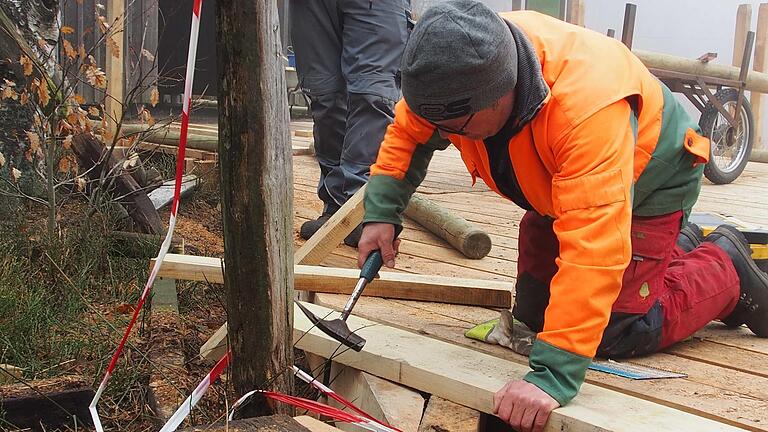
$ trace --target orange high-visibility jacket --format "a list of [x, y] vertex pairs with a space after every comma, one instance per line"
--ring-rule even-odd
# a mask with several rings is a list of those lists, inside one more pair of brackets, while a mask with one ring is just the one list
[[[536, 384], [564, 405], [574, 396], [584, 378], [585, 371], [598, 346], [621, 287], [622, 277], [631, 257], [630, 228], [632, 215], [659, 215], [681, 210], [688, 214], [699, 192], [702, 167], [697, 165], [709, 157], [709, 143], [672, 95], [622, 43], [597, 33], [533, 12], [524, 11], [500, 14], [526, 35], [541, 63], [541, 73], [550, 91], [538, 113], [508, 142], [508, 153], [520, 191], [536, 212], [554, 218], [553, 229], [561, 245], [543, 330], [539, 335], [530, 358], [532, 370], [525, 379]], [[388, 128], [370, 178], [366, 196], [366, 222], [400, 223], [400, 216], [411, 194], [422, 180], [433, 150], [438, 149], [434, 126], [412, 112], [403, 99], [397, 104], [395, 122]], [[479, 177], [492, 189], [500, 193], [486, 143], [453, 134], [449, 139], [459, 150], [472, 179]]]

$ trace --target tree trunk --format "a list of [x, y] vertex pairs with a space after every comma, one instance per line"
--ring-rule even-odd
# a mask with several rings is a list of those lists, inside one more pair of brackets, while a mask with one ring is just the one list
[[[218, 0], [217, 5], [217, 50], [219, 81], [219, 149], [221, 172], [221, 193], [225, 248], [227, 305], [230, 341], [233, 356], [232, 379], [236, 393], [240, 395], [255, 388], [268, 389], [289, 393], [292, 388], [292, 301], [293, 297], [292, 210], [292, 168], [287, 99], [278, 28], [278, 16], [275, 0]], [[271, 414], [273, 410], [267, 403], [249, 403], [241, 414], [247, 416]], [[289, 412], [289, 408], [281, 403], [276, 411]]]
[[[162, 221], [146, 193], [131, 175], [127, 172], [119, 170], [114, 174], [113, 195], [121, 197], [118, 202], [124, 206], [139, 232], [149, 234], [161, 234], [164, 230]], [[79, 134], [72, 139], [72, 150], [78, 159], [78, 163], [81, 170], [88, 171], [88, 177], [95, 182], [99, 181], [103, 172], [108, 179], [108, 173], [118, 164], [113, 154], [107, 162], [106, 155], [108, 150], [97, 138], [89, 134]]]

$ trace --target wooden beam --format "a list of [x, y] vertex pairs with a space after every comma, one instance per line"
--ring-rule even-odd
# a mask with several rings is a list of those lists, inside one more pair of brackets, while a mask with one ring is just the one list
[[431, 396], [429, 400], [420, 425], [417, 432], [441, 432], [445, 431], [458, 432], [475, 432], [479, 431], [481, 412], [452, 402], [436, 396]]
[[[333, 356], [333, 360], [381, 377], [486, 413], [492, 413], [492, 395], [511, 379], [520, 379], [529, 370], [527, 366], [447, 343], [352, 316], [347, 321], [350, 327], [367, 340], [365, 349], [359, 352], [347, 350], [337, 356], [338, 343], [312, 326], [296, 306], [294, 326], [297, 348], [323, 356]], [[654, 430], [659, 432], [687, 430], [706, 431], [736, 431], [740, 429], [625, 394], [584, 383], [578, 396], [569, 404], [553, 412], [545, 429], [549, 432], [564, 430], [577, 432], [642, 431]], [[331, 310], [316, 305], [306, 304], [317, 316], [327, 316]], [[331, 313], [329, 317], [336, 317], [339, 313]]]
[[[759, 4], [756, 34], [756, 44], [754, 58], [754, 70], [758, 72], [765, 72], [768, 65], [768, 3]], [[750, 100], [754, 122], [754, 139], [753, 150], [767, 148], [763, 136], [762, 105], [762, 94], [758, 92], [752, 92], [750, 96]]]
[[117, 123], [121, 120], [123, 112], [124, 92], [124, 42], [124, 35], [123, 28], [125, 20], [125, 0], [107, 0], [107, 21], [111, 27], [108, 29], [109, 37], [114, 43], [107, 43], [106, 54], [106, 68], [105, 72], [107, 77], [106, 97], [104, 105], [109, 127], [114, 132]]
[[738, 6], [733, 44], [732, 65], [739, 68], [741, 66], [747, 33], [750, 29], [751, 25], [752, 8], [751, 4], [742, 4]]
[[294, 420], [312, 432], [340, 432], [341, 430], [334, 427], [328, 424], [314, 418], [313, 418], [306, 415], [294, 417]]
[[566, 21], [570, 23], [575, 25], [584, 26], [584, 0], [567, 0], [567, 8]]
[[[381, 271], [378, 277], [365, 288], [364, 295], [408, 300], [437, 301], [444, 303], [506, 308], [511, 307], [511, 299], [512, 283], [499, 281], [466, 279], [447, 277]], [[294, 290], [340, 294], [350, 294], [359, 278], [359, 270], [316, 266], [296, 265], [294, 269]], [[213, 283], [223, 283], [222, 262], [219, 258], [172, 254], [167, 254], [157, 276], [182, 280], [206, 281]], [[152, 259], [150, 269], [155, 264]]]
[[298, 264], [313, 265], [318, 265], [338, 246], [340, 242], [358, 226], [362, 221], [364, 213], [364, 208], [363, 203], [365, 190], [367, 185], [364, 185], [305, 243], [294, 253], [294, 263]]
[[[424, 399], [420, 393], [375, 376], [337, 363], [333, 363], [331, 374], [332, 380], [330, 387], [335, 391], [375, 418], [381, 420], [402, 431], [417, 431], [423, 413]], [[351, 425], [338, 423], [337, 427], [343, 430], [353, 432], [360, 430], [356, 427]], [[331, 405], [342, 408], [341, 404], [331, 400]]]

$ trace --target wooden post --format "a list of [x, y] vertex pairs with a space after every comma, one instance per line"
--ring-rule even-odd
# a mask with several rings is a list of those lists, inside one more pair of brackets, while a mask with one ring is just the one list
[[[759, 5], [756, 38], [756, 44], [754, 58], [754, 70], [760, 72], [765, 72], [766, 68], [766, 62], [768, 55], [768, 3], [763, 3]], [[751, 92], [750, 99], [754, 121], [755, 128], [753, 149], [762, 149], [766, 147], [762, 134], [762, 120], [761, 116], [762, 106], [762, 94], [758, 92]]]
[[634, 36], [634, 31], [636, 15], [637, 5], [628, 2], [625, 6], [625, 10], [622, 30], [622, 34], [621, 41], [630, 49], [632, 49], [633, 42]]
[[119, 49], [113, 50], [111, 44], [107, 43], [106, 54], [106, 68], [105, 72], [107, 76], [106, 98], [104, 105], [109, 127], [114, 130], [116, 123], [120, 121], [123, 111], [124, 89], [124, 33], [123, 28], [125, 20], [125, 0], [108, 0], [107, 5], [107, 21], [110, 26], [109, 31], [110, 37], [117, 45]]
[[732, 66], [740, 67], [741, 65], [745, 44], [747, 32], [750, 30], [751, 24], [752, 8], [751, 4], [740, 4], [737, 9], [737, 17], [736, 19], [732, 61]]
[[[292, 325], [293, 321], [292, 186], [292, 166], [285, 79], [281, 57], [282, 48], [278, 30], [278, 12], [274, 1], [218, 0], [216, 4], [218, 73], [219, 77], [219, 148], [221, 171], [221, 192], [226, 264], [225, 285], [232, 357], [231, 377], [237, 396], [256, 388], [292, 393], [293, 374], [289, 372], [293, 362]], [[285, 403], [274, 406], [258, 401], [243, 407], [242, 416], [272, 414], [273, 409], [285, 413], [291, 410]]]
[[575, 25], [584, 26], [584, 0], [568, 0], [567, 4], [567, 8], [566, 21]]

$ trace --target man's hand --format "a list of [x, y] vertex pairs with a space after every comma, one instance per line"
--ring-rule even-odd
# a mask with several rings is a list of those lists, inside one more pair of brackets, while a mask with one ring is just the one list
[[559, 403], [545, 392], [533, 384], [522, 380], [515, 380], [508, 383], [494, 395], [494, 413], [501, 419], [509, 424], [516, 430], [520, 432], [542, 432], [552, 410], [559, 407]]
[[384, 264], [390, 268], [394, 268], [395, 262], [395, 257], [401, 240], [395, 240], [394, 237], [395, 230], [394, 225], [387, 223], [368, 223], [364, 225], [361, 237], [358, 244], [358, 267], [361, 268], [369, 254], [373, 251], [379, 249], [381, 252]]

